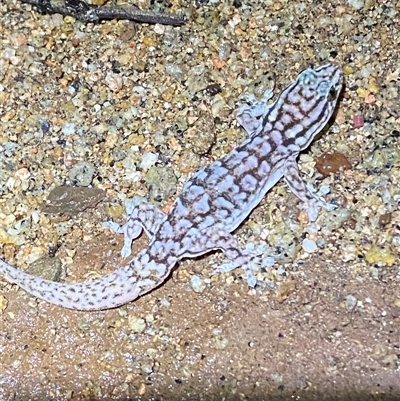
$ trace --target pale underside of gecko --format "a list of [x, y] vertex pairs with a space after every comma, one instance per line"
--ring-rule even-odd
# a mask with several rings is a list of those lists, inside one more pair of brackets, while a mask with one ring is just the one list
[[240, 267], [244, 270], [249, 285], [254, 287], [257, 281], [254, 272], [260, 267], [261, 261], [259, 257], [240, 247], [232, 233], [260, 202], [267, 192], [272, 187], [283, 177], [293, 193], [302, 200], [311, 220], [315, 220], [320, 207], [331, 208], [300, 177], [296, 160], [300, 151], [306, 149], [332, 116], [342, 85], [342, 72], [338, 66], [327, 64], [314, 68], [309, 68], [300, 73], [295, 81], [283, 90], [274, 103], [266, 104], [272, 96], [272, 91], [267, 91], [262, 100], [258, 101], [251, 95], [246, 98], [246, 103], [237, 109], [237, 120], [248, 133], [248, 139], [225, 156], [195, 173], [187, 182], [167, 214], [148, 202], [141, 203], [132, 210], [125, 225], [121, 226], [112, 223], [108, 226], [125, 235], [125, 244], [121, 254], [126, 257], [130, 255], [132, 241], [145, 231], [150, 238], [150, 245], [134, 256], [128, 264], [105, 276], [94, 280], [75, 284], [69, 284], [50, 281], [26, 273], [0, 260], [0, 274], [29, 293], [48, 302], [72, 309], [83, 310], [98, 310], [112, 308], [129, 302], [159, 286], [165, 281], [179, 260], [200, 256], [215, 250], [222, 250], [228, 261], [216, 270], [224, 272]]

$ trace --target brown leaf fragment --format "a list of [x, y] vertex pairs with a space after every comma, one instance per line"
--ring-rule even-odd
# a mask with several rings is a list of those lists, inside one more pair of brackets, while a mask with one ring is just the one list
[[337, 152], [332, 152], [330, 153], [325, 153], [318, 157], [316, 161], [316, 168], [318, 172], [324, 176], [328, 176], [332, 173], [337, 173], [341, 169], [351, 169], [352, 165], [346, 157], [346, 156], [341, 153]]
[[69, 215], [73, 215], [83, 211], [89, 208], [94, 208], [105, 196], [105, 192], [102, 190], [97, 188], [79, 187], [60, 186], [52, 190], [44, 204], [42, 206], [42, 210], [44, 213], [53, 214], [61, 213]]

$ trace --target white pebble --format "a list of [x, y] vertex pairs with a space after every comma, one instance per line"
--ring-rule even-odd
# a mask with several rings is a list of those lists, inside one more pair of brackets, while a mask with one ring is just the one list
[[345, 307], [347, 310], [351, 310], [354, 309], [357, 304], [357, 300], [354, 296], [350, 294], [351, 295], [347, 295], [345, 299]]
[[308, 239], [304, 239], [302, 243], [302, 247], [305, 252], [310, 253], [316, 252], [318, 248], [316, 242], [313, 240]]
[[203, 292], [206, 287], [206, 285], [204, 281], [198, 276], [197, 275], [193, 275], [191, 278], [190, 283], [192, 288], [195, 292], [199, 293]]
[[117, 92], [122, 89], [123, 85], [123, 81], [122, 77], [117, 74], [109, 72], [106, 75], [104, 82], [112, 92]]
[[155, 154], [150, 152], [145, 152], [142, 156], [142, 161], [140, 165], [140, 168], [145, 169], [147, 169], [154, 165], [157, 161], [158, 159], [158, 155]]
[[75, 124], [74, 123], [70, 123], [66, 122], [63, 127], [62, 130], [63, 134], [68, 135], [74, 134], [76, 130]]
[[163, 25], [159, 24], [155, 24], [154, 27], [154, 32], [158, 34], [164, 34], [166, 29], [167, 28]]
[[365, 1], [363, 0], [349, 0], [348, 3], [354, 8], [358, 10], [364, 7], [364, 5]]
[[146, 328], [146, 323], [144, 319], [135, 317], [136, 316], [130, 316], [128, 319], [129, 328], [135, 333], [142, 333]]

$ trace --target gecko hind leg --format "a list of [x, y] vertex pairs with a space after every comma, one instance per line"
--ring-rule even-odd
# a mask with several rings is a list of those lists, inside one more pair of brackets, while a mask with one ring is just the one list
[[128, 202], [126, 208], [127, 220], [125, 224], [120, 225], [112, 221], [103, 223], [103, 227], [111, 229], [113, 232], [124, 235], [124, 245], [121, 251], [121, 256], [125, 258], [131, 254], [131, 250], [132, 242], [144, 231], [151, 240], [160, 225], [166, 218], [166, 214], [157, 207], [146, 201], [141, 200], [141, 202], [133, 201]]
[[257, 252], [253, 252], [240, 246], [232, 234], [222, 230], [208, 229], [200, 231], [191, 237], [184, 246], [185, 252], [180, 255], [180, 258], [187, 257], [196, 257], [214, 250], [222, 250], [227, 258], [227, 262], [215, 267], [211, 274], [227, 272], [235, 269], [241, 267], [245, 274], [249, 287], [255, 287], [257, 280], [253, 272], [257, 270], [262, 266], [266, 266], [266, 263], [270, 265], [273, 264], [272, 258], [268, 258], [262, 259]]

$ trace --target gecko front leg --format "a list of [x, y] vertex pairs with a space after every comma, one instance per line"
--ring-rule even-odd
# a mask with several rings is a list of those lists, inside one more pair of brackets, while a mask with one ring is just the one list
[[311, 185], [306, 183], [301, 177], [298, 168], [296, 157], [290, 155], [285, 161], [283, 173], [284, 173], [284, 178], [289, 188], [298, 198], [304, 202], [304, 208], [307, 212], [310, 221], [314, 221], [317, 219], [319, 210], [322, 206], [328, 210], [333, 210], [337, 206], [328, 203], [319, 196], [329, 192], [328, 187], [323, 187], [319, 192], [315, 193]]
[[241, 98], [246, 102], [237, 108], [236, 118], [238, 122], [246, 131], [250, 137], [257, 133], [259, 129], [262, 125], [264, 116], [267, 112], [270, 107], [267, 103], [273, 96], [273, 89], [269, 89], [265, 91], [262, 100], [257, 100], [253, 94], [247, 95]]

